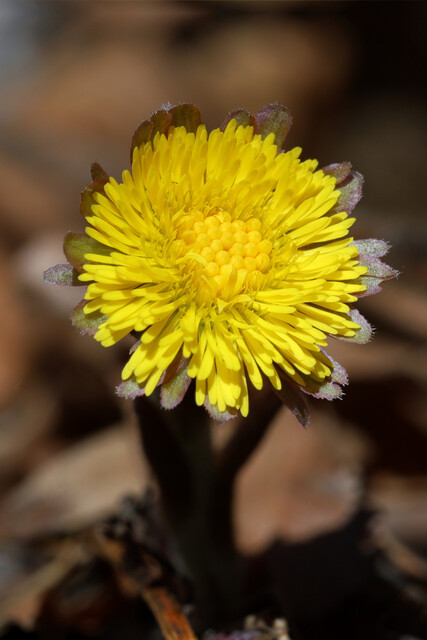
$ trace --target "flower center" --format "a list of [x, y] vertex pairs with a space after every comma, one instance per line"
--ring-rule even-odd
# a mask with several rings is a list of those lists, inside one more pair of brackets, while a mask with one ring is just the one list
[[187, 214], [181, 218], [178, 227], [177, 239], [172, 243], [179, 257], [195, 257], [203, 265], [202, 270], [204, 274], [210, 277], [219, 289], [225, 286], [233, 272], [237, 272], [237, 281], [242, 284], [257, 278], [269, 268], [272, 245], [271, 241], [263, 238], [261, 231], [261, 221], [255, 216], [245, 221], [241, 219], [233, 220], [228, 212], [214, 210], [205, 215], [198, 211]]

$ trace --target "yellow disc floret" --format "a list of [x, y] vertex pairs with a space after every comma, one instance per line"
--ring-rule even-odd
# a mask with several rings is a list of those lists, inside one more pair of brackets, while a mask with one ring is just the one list
[[[272, 243], [264, 239], [260, 231], [262, 224], [258, 218], [252, 217], [247, 220], [239, 219], [232, 221], [231, 215], [226, 211], [222, 211], [217, 208], [212, 212], [208, 211], [201, 219], [199, 210], [184, 216], [177, 224], [177, 236], [173, 243], [177, 258], [182, 259], [186, 257], [201, 262], [202, 267], [194, 266], [193, 271], [195, 289], [203, 285], [201, 278], [209, 279], [207, 286], [212, 285], [215, 292], [220, 295], [227, 283], [229, 275], [236, 272], [240, 290], [260, 281], [255, 279], [269, 269]], [[230, 268], [222, 269], [229, 264]], [[234, 288], [233, 295], [238, 292]]]

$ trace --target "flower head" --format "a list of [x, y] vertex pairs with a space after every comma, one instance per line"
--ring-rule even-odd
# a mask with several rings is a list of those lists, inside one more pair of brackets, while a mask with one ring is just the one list
[[164, 404], [171, 407], [183, 396], [193, 378], [195, 382], [195, 400], [223, 414], [249, 413], [248, 382], [259, 390], [267, 380], [297, 412], [296, 388], [323, 397], [336, 397], [346, 380], [345, 372], [324, 350], [330, 336], [347, 339], [369, 338], [369, 325], [352, 307], [358, 297], [372, 291], [374, 285], [395, 273], [378, 260], [388, 247], [381, 241], [354, 242], [348, 232], [355, 219], [349, 216], [361, 195], [361, 178], [347, 162], [318, 170], [316, 160], [300, 160], [301, 148], [281, 150], [291, 119], [286, 109], [276, 104], [266, 107], [255, 117], [241, 110], [231, 114], [223, 126], [208, 133], [195, 106], [184, 105], [159, 111], [140, 126], [133, 138], [130, 171], [124, 171], [120, 182], [104, 173], [98, 164], [93, 167], [93, 182], [82, 194], [82, 210], [88, 224], [85, 236], [68, 234], [64, 249], [82, 284], [88, 285], [85, 297], [73, 316], [76, 325], [93, 333], [102, 346], [112, 346], [130, 333], [138, 337], [123, 371], [122, 394], [150, 394], [161, 384]]

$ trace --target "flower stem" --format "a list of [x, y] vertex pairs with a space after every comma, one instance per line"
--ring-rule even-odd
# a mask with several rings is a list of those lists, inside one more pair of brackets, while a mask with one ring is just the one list
[[172, 411], [161, 410], [154, 402], [145, 398], [135, 399], [135, 407], [138, 418], [144, 450], [159, 483], [163, 509], [175, 543], [183, 559], [194, 585], [197, 616], [200, 627], [217, 626], [219, 622], [232, 619], [242, 614], [243, 601], [242, 576], [242, 559], [235, 546], [232, 516], [233, 493], [236, 474], [260, 441], [280, 403], [274, 400], [263, 411], [262, 421], [256, 411], [240, 425], [230, 442], [220, 454], [215, 457], [212, 448], [208, 416], [204, 410], [197, 407], [190, 392], [181, 404]]

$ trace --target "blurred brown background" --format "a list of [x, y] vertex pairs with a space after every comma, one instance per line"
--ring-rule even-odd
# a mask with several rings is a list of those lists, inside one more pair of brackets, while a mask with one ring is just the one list
[[[247, 550], [256, 550], [278, 535], [297, 541], [331, 529], [349, 517], [360, 495], [383, 514], [384, 527], [409, 547], [427, 553], [427, 296], [427, 231], [425, 207], [425, 150], [427, 146], [425, 75], [426, 2], [47, 2], [3, 0], [0, 6], [0, 226], [0, 533], [3, 539], [30, 537], [41, 533], [84, 526], [113, 511], [124, 493], [140, 493], [148, 478], [147, 467], [139, 460], [137, 435], [130, 406], [113, 395], [129, 344], [107, 350], [73, 330], [67, 316], [82, 292], [42, 285], [41, 271], [64, 259], [60, 248], [65, 231], [83, 231], [78, 195], [89, 180], [89, 164], [96, 159], [116, 178], [127, 165], [130, 137], [137, 124], [163, 103], [195, 102], [209, 127], [217, 126], [228, 111], [241, 106], [253, 111], [275, 100], [290, 106], [295, 119], [287, 146], [302, 145], [304, 157], [317, 157], [322, 165], [349, 159], [365, 176], [365, 197], [357, 209], [356, 237], [383, 237], [394, 245], [388, 261], [401, 272], [400, 280], [386, 284], [383, 292], [360, 305], [378, 330], [374, 342], [364, 347], [336, 343], [330, 351], [347, 367], [352, 382], [343, 401], [312, 403], [313, 425], [306, 432], [284, 411], [239, 479], [236, 514], [240, 545]], [[233, 424], [214, 430], [219, 442], [233, 428]]]

